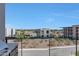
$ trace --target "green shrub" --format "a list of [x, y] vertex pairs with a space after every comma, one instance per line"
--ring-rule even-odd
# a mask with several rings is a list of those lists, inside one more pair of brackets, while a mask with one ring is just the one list
[[[79, 51], [77, 51], [77, 56], [79, 56]], [[76, 56], [76, 53], [75, 54]]]

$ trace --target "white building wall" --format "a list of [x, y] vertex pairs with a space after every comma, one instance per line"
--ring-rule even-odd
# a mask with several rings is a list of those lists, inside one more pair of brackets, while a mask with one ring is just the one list
[[32, 37], [37, 37], [37, 34], [35, 33], [31, 33]]
[[46, 30], [44, 28], [43, 32], [44, 30], [44, 37], [47, 37]]
[[14, 37], [15, 35], [15, 29], [11, 29], [11, 37]]
[[73, 38], [76, 38], [76, 28], [77, 27], [73, 26]]
[[5, 35], [6, 37], [11, 36], [11, 29], [10, 28], [6, 28], [5, 31]]
[[8, 37], [14, 37], [15, 33], [15, 29], [10, 28], [6, 28], [5, 31], [5, 36]]
[[[48, 34], [49, 38], [51, 33], [53, 33], [49, 30], [51, 29], [40, 29], [40, 36], [41, 38], [43, 34], [44, 37], [47, 37]], [[46, 32], [49, 31], [49, 33]], [[42, 31], [43, 31], [43, 32], [42, 33]]]

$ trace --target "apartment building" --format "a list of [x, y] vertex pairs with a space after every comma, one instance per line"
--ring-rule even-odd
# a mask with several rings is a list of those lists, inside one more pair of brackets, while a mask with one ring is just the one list
[[72, 27], [64, 27], [64, 37], [72, 38], [73, 34], [72, 36], [73, 32]]
[[33, 29], [16, 29], [15, 33], [16, 31], [16, 35], [21, 35], [22, 31], [24, 35], [26, 37], [33, 37], [31, 38], [37, 37], [36, 31]]
[[73, 38], [76, 39], [74, 38], [79, 39], [79, 25], [75, 25], [71, 26], [73, 27]]
[[38, 30], [37, 31], [37, 36], [41, 38], [48, 38], [53, 37], [52, 30], [52, 29], [43, 28]]
[[5, 28], [5, 37], [15, 37], [15, 29], [11, 28]]
[[63, 29], [65, 39], [66, 38], [79, 39], [79, 25], [73, 25], [70, 27], [64, 27]]
[[52, 31], [53, 30], [44, 28], [42, 29], [18, 29], [16, 30], [16, 34], [21, 34], [21, 31], [24, 31], [24, 35], [27, 36], [39, 38], [46, 38], [53, 37], [52, 32]]
[[53, 36], [56, 37], [63, 37], [63, 30], [61, 30], [63, 29], [59, 30], [56, 29], [52, 31]]

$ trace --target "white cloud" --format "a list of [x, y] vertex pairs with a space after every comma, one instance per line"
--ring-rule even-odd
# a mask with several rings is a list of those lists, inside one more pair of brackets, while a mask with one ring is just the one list
[[55, 22], [55, 19], [50, 18], [46, 20], [46, 23], [49, 24]]
[[53, 28], [55, 21], [55, 19], [53, 18], [49, 18], [47, 19], [46, 19], [44, 23], [43, 22], [44, 27], [50, 28], [52, 26]]
[[78, 16], [75, 14], [79, 12], [79, 11], [74, 11], [73, 14], [69, 13], [64, 14], [66, 13], [54, 13], [51, 15], [55, 16], [66, 17], [70, 18], [79, 19], [79, 16]]
[[14, 28], [11, 24], [5, 24], [5, 28], [11, 28], [9, 29], [13, 28], [14, 30], [15, 26]]

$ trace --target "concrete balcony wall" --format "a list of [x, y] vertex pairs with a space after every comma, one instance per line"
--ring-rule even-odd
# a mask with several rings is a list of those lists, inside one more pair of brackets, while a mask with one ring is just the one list
[[5, 40], [5, 4], [0, 3], [0, 40]]

